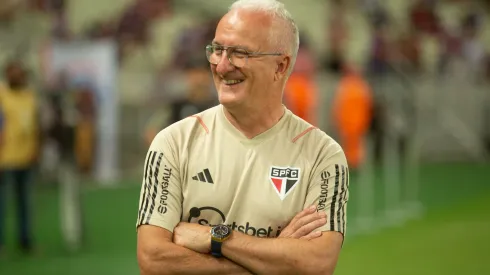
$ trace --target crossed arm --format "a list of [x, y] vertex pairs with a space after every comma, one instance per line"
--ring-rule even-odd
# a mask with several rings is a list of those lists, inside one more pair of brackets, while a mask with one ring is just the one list
[[202, 274], [250, 274], [246, 269], [235, 263], [224, 258], [217, 259], [209, 255], [199, 253], [178, 245], [172, 242], [172, 232], [155, 226], [146, 225], [140, 227], [138, 231], [138, 241], [137, 254], [141, 275], [181, 274], [185, 275]]
[[[210, 255], [210, 227], [191, 223], [180, 223], [182, 208], [182, 193], [179, 177], [179, 171], [174, 151], [163, 136], [159, 134], [151, 146], [146, 158], [138, 218], [138, 261], [142, 275], [181, 274], [333, 274], [342, 244], [346, 221], [346, 203], [348, 199], [348, 170], [343, 152], [339, 151], [333, 155], [323, 154], [320, 163], [312, 173], [314, 177], [305, 200], [305, 205], [313, 205], [295, 216], [277, 238], [259, 238], [237, 232], [233, 232], [231, 237], [222, 244], [223, 258], [217, 259]], [[166, 192], [163, 205], [154, 194], [162, 194], [163, 187]], [[166, 178], [165, 182], [158, 184], [160, 178]]]
[[343, 236], [337, 232], [325, 232], [322, 236], [311, 241], [287, 238], [263, 239], [250, 236], [240, 233], [234, 234], [234, 236], [223, 244], [222, 252], [225, 257], [243, 266], [255, 274], [333, 274], [342, 242]]
[[282, 232], [279, 238], [272, 238], [268, 239], [249, 236], [238, 232], [233, 232], [232, 237], [223, 243], [222, 252], [226, 258], [215, 258], [209, 255], [210, 245], [209, 227], [196, 224], [181, 223], [174, 229], [174, 234], [167, 230], [151, 226], [141, 226], [138, 232], [138, 260], [143, 275], [164, 274], [293, 274], [332, 274], [335, 267], [344, 236], [337, 232], [320, 232], [315, 230], [326, 222], [324, 214], [315, 212], [315, 208], [308, 208], [298, 214]]

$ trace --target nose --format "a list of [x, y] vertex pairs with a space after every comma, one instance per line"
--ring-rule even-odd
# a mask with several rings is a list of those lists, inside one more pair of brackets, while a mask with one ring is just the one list
[[221, 60], [219, 62], [216, 66], [216, 72], [221, 75], [225, 75], [225, 74], [234, 70], [235, 70], [235, 66], [230, 63], [228, 56], [228, 52], [226, 51], [223, 52], [225, 53], [221, 56]]

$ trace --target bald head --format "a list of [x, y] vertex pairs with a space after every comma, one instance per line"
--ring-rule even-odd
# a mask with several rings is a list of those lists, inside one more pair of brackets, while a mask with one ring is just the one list
[[276, 51], [290, 56], [291, 58], [290, 68], [288, 68], [288, 75], [292, 72], [296, 59], [299, 47], [299, 30], [290, 13], [285, 8], [284, 4], [275, 0], [238, 0], [229, 7], [229, 12], [226, 16], [233, 18], [234, 16], [238, 18], [238, 15], [251, 16], [251, 20], [245, 20], [255, 26], [248, 26], [251, 27], [266, 28], [270, 30], [268, 34], [267, 41], [268, 45], [272, 48], [270, 50]]
[[238, 9], [227, 12], [220, 21], [217, 29], [224, 29], [228, 31], [233, 31], [233, 33], [245, 40], [243, 43], [259, 44], [252, 49], [248, 48], [248, 45], [239, 45], [247, 47], [249, 50], [258, 51], [267, 51], [269, 52], [276, 51], [276, 45], [270, 39], [270, 34], [267, 30], [271, 29], [273, 25], [273, 21], [271, 17], [264, 13], [260, 12]]

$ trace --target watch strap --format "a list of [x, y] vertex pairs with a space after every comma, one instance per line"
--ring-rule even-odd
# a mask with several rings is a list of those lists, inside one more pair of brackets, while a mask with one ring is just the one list
[[211, 240], [211, 252], [212, 256], [217, 257], [217, 258], [222, 257], [221, 248], [223, 243], [215, 240]]

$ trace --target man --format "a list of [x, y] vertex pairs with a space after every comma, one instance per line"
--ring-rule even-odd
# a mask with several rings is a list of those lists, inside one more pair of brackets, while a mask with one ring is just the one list
[[30, 252], [32, 248], [32, 238], [30, 230], [31, 224], [29, 191], [31, 174], [38, 156], [39, 144], [39, 136], [38, 111], [37, 102], [35, 93], [28, 88], [27, 77], [27, 72], [21, 63], [17, 61], [12, 61], [7, 64], [5, 71], [7, 85], [0, 89], [0, 107], [2, 111], [4, 123], [2, 133], [2, 142], [0, 150], [0, 168], [2, 172], [0, 180], [0, 248], [4, 243], [4, 236], [2, 230], [6, 227], [3, 225], [5, 212], [3, 208], [6, 194], [5, 189], [8, 180], [12, 180], [17, 203], [18, 219], [19, 245], [24, 252]]
[[138, 239], [138, 263], [143, 274], [333, 274], [342, 245], [346, 222], [346, 203], [348, 199], [348, 171], [346, 159], [340, 146], [325, 134], [285, 109], [282, 103], [284, 87], [294, 65], [299, 43], [297, 26], [282, 4], [274, 0], [241, 0], [234, 3], [218, 24], [214, 40], [206, 49], [218, 94], [220, 105], [169, 126], [157, 135], [149, 149], [145, 165], [137, 223]]

